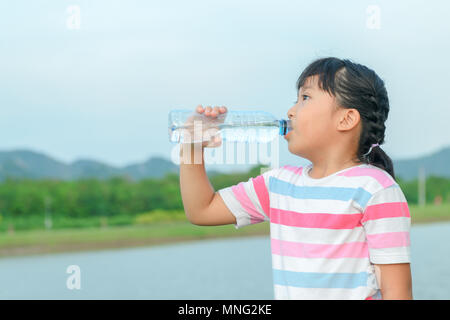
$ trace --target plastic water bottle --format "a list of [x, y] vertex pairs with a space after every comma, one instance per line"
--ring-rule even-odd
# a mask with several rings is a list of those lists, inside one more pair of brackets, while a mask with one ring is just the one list
[[[219, 134], [223, 141], [238, 142], [257, 142], [264, 143], [269, 142], [280, 136], [283, 136], [292, 130], [291, 124], [291, 120], [278, 119], [268, 112], [262, 111], [242, 111], [230, 110], [214, 118], [205, 116], [204, 113], [200, 114], [195, 111], [190, 110], [176, 109], [169, 112], [168, 122], [169, 140], [173, 143], [178, 143], [201, 142], [210, 140], [212, 136]], [[193, 132], [195, 128], [200, 129], [200, 135]], [[206, 130], [210, 132], [205, 134]]]

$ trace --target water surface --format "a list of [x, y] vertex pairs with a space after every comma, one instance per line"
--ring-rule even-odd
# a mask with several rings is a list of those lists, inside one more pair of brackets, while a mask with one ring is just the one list
[[[271, 259], [269, 237], [258, 237], [217, 239], [157, 246], [96, 251], [7, 258], [0, 258], [0, 299], [273, 299]], [[416, 225], [411, 228], [413, 291], [414, 299], [450, 299], [450, 223], [435, 223], [437, 224]], [[66, 281], [71, 274], [65, 273], [69, 265], [79, 265], [81, 289], [67, 289]]]

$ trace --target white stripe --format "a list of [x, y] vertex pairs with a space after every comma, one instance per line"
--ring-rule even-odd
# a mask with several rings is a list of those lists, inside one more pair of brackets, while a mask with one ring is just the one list
[[[368, 193], [374, 193], [382, 189], [384, 187], [373, 177], [368, 175], [360, 176], [344, 176], [336, 175], [331, 179], [327, 181], [326, 186], [332, 186], [350, 188], [356, 188], [361, 187], [365, 189]], [[289, 170], [285, 168], [281, 168], [283, 169], [278, 173], [277, 179], [293, 184], [297, 186], [304, 186], [305, 184], [302, 176]], [[376, 170], [382, 171], [384, 175], [388, 175], [388, 173], [376, 167], [372, 166]]]
[[379, 204], [383, 203], [400, 202], [407, 202], [403, 192], [400, 187], [396, 186], [392, 186], [392, 187], [385, 188], [379, 191], [372, 195], [371, 199], [368, 201], [367, 206]]
[[267, 191], [269, 188], [269, 181], [271, 176], [274, 177], [278, 177], [280, 173], [282, 170], [282, 168], [276, 168], [278, 169], [273, 169], [265, 172], [261, 175], [263, 176]]
[[331, 288], [301, 288], [289, 286], [274, 285], [274, 298], [277, 300], [328, 300], [332, 299], [336, 300], [347, 299], [355, 300], [360, 299], [365, 299], [370, 296], [371, 296], [377, 292], [375, 289], [368, 287], [358, 287], [353, 289]]
[[276, 254], [272, 254], [272, 266], [274, 269], [298, 272], [307, 272], [330, 273], [350, 273], [369, 272], [373, 272], [373, 267], [367, 258], [340, 258], [336, 259], [316, 258], [303, 258], [283, 256]]
[[375, 234], [390, 232], [410, 232], [410, 228], [411, 220], [409, 217], [395, 217], [391, 218], [385, 218], [373, 220], [369, 220], [364, 223], [364, 227], [366, 234], [370, 235]]
[[270, 206], [277, 209], [293, 211], [303, 213], [317, 213], [340, 214], [353, 214], [362, 213], [359, 204], [353, 201], [347, 201], [327, 199], [299, 199], [284, 195], [270, 193], [271, 197], [271, 202]]
[[377, 249], [373, 249], [369, 248], [370, 261], [375, 264], [385, 264], [402, 263], [406, 263], [411, 262], [411, 258], [410, 247], [408, 246], [406, 247], [397, 247]]
[[[362, 176], [340, 176], [355, 182], [357, 186], [364, 186], [365, 189], [367, 184], [370, 189], [372, 194], [373, 193], [380, 189], [385, 188], [374, 176], [368, 175]], [[361, 167], [367, 169], [373, 169], [370, 171], [375, 171], [382, 174], [384, 176], [383, 181], [384, 182], [387, 180], [393, 184], [397, 184], [396, 182], [388, 172], [377, 167], [373, 165], [367, 165], [367, 164]]]
[[278, 176], [274, 176], [278, 179], [295, 185], [302, 185], [302, 175], [300, 175], [297, 173], [292, 172], [292, 171], [285, 168], [282, 168], [279, 173]]
[[361, 242], [366, 241], [365, 233], [362, 227], [356, 227], [353, 229], [333, 229], [311, 228], [305, 228], [282, 225], [270, 222], [270, 230], [271, 238], [280, 240], [316, 244], [340, 244], [348, 242]]
[[229, 209], [236, 218], [237, 223], [234, 225], [236, 229], [238, 229], [251, 223], [250, 216], [242, 207], [238, 200], [236, 199], [231, 187], [227, 187], [217, 191], [218, 192]]

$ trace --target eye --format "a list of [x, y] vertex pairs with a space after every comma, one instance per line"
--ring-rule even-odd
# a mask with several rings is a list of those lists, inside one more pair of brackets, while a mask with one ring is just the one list
[[[309, 97], [311, 96], [306, 95], [302, 95], [304, 101], [305, 99], [306, 101], [305, 97], [311, 98]], [[298, 99], [297, 101], [294, 101], [294, 104], [297, 104], [298, 103]]]

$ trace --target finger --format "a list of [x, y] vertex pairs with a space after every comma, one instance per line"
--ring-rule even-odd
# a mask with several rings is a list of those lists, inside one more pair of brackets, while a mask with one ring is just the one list
[[203, 113], [204, 110], [201, 104], [197, 106], [196, 111], [196, 112], [201, 113]]
[[216, 143], [216, 138], [214, 135], [208, 142], [207, 146], [209, 147], [213, 147], [215, 146], [217, 142]]
[[215, 106], [212, 111], [211, 116], [216, 117], [219, 113], [219, 107], [217, 106]]
[[214, 146], [214, 142], [212, 138], [211, 140], [205, 141], [204, 144], [205, 147], [209, 148]]
[[205, 115], [210, 115], [212, 109], [211, 106], [207, 106], [205, 109]]
[[213, 135], [210, 140], [202, 142], [204, 146], [209, 148], [213, 148], [221, 146], [222, 142], [221, 136], [219, 135]]
[[220, 113], [226, 113], [227, 112], [227, 108], [225, 106], [221, 106], [219, 109]]
[[216, 146], [220, 146], [222, 142], [221, 136], [219, 135], [215, 136], [214, 137], [214, 145]]

